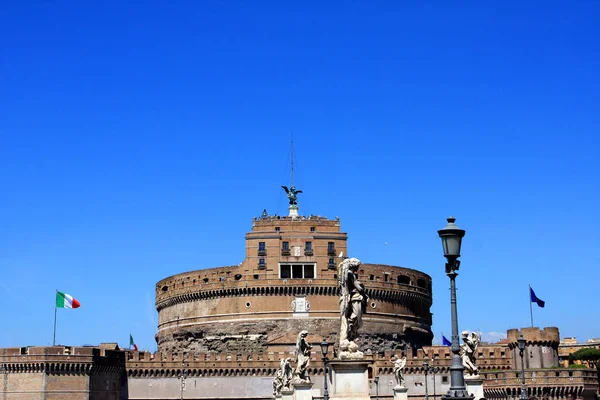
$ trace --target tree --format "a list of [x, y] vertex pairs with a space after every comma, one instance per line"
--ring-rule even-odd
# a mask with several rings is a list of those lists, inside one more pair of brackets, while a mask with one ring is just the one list
[[599, 369], [600, 357], [600, 349], [596, 348], [585, 348], [577, 351], [569, 355], [569, 363], [572, 364], [575, 360], [584, 361], [592, 368]]

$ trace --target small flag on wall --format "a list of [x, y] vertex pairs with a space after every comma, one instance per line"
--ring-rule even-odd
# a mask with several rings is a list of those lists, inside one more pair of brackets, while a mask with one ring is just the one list
[[59, 308], [67, 308], [74, 309], [80, 307], [81, 303], [71, 296], [71, 295], [57, 291], [56, 294], [56, 307]]
[[450, 346], [453, 344], [443, 335], [442, 334], [443, 344], [445, 346]]
[[138, 352], [138, 347], [133, 338], [131, 334], [130, 335], [130, 347], [133, 346], [136, 352], [137, 350]]
[[535, 293], [531, 287], [530, 288], [530, 294], [531, 302], [535, 302], [539, 307], [544, 308], [545, 304], [545, 302], [537, 297]]

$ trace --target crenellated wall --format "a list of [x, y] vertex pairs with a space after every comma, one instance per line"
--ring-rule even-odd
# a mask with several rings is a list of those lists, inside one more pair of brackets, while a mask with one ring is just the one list
[[126, 355], [120, 351], [89, 347], [52, 346], [54, 347], [32, 347], [0, 349], [0, 399], [55, 400], [111, 400], [128, 399], [125, 369], [125, 361]]
[[[293, 365], [296, 356], [290, 351], [245, 354], [232, 352], [214, 353], [174, 353], [170, 352], [148, 353], [128, 352], [127, 367], [131, 399], [143, 400], [173, 397], [179, 388], [181, 375], [185, 370], [187, 397], [209, 399], [220, 397], [239, 398], [242, 389], [245, 397], [255, 399], [269, 398], [272, 380], [279, 367], [279, 359], [290, 357]], [[409, 347], [406, 351], [407, 361], [404, 373], [410, 399], [425, 399], [425, 380], [427, 379], [429, 390], [429, 398], [440, 397], [449, 390], [450, 381], [451, 349], [445, 346], [429, 346], [415, 351]], [[527, 370], [526, 381], [531, 395], [551, 399], [592, 399], [598, 381], [593, 370], [551, 369]], [[520, 372], [511, 369], [511, 355], [507, 345], [481, 345], [477, 362], [483, 378], [486, 398], [517, 399], [520, 388]], [[392, 356], [400, 352], [386, 351], [382, 353], [366, 353], [366, 359], [372, 362], [369, 372], [372, 398], [375, 398], [376, 389], [373, 378], [379, 376], [379, 398], [391, 398], [394, 384]], [[322, 391], [323, 364], [317, 344], [313, 348], [308, 373], [314, 383], [313, 390]], [[426, 376], [424, 368], [425, 359], [436, 368], [435, 377], [430, 370]], [[149, 385], [157, 389], [153, 392], [148, 392]], [[329, 360], [334, 356], [330, 346]]]
[[526, 341], [526, 347], [523, 360], [526, 369], [535, 368], [547, 368], [558, 367], [559, 363], [558, 352], [558, 348], [560, 341], [560, 335], [557, 327], [546, 327], [541, 330], [537, 327], [529, 327], [531, 328], [511, 329], [507, 331], [507, 335], [508, 345], [512, 353], [513, 363], [512, 367], [515, 369], [521, 369], [521, 363], [520, 352], [518, 346], [518, 339], [521, 333]]

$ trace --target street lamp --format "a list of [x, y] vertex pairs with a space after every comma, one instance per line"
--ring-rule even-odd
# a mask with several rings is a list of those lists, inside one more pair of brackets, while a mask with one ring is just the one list
[[325, 400], [329, 400], [329, 395], [327, 385], [327, 358], [329, 345], [330, 345], [324, 337], [323, 340], [320, 345], [324, 366], [324, 390], [323, 399]]
[[[428, 399], [429, 398], [428, 393], [428, 389], [427, 376], [430, 372], [433, 376], [433, 394], [434, 400], [436, 399], [436, 386], [435, 375], [438, 371], [439, 373], [439, 368], [432, 365], [429, 365], [427, 361], [425, 360], [424, 362], [425, 378], [426, 399]], [[432, 359], [431, 361], [433, 362], [436, 360]]]
[[374, 381], [376, 385], [376, 400], [379, 400], [379, 389], [378, 391], [379, 376], [376, 376], [374, 379]]
[[518, 342], [519, 354], [521, 359], [522, 375], [522, 387], [520, 399], [523, 400], [527, 400], [527, 391], [525, 383], [525, 379], [524, 358], [524, 352], [526, 345], [526, 341], [522, 334], [521, 334], [517, 341]]
[[428, 372], [430, 367], [427, 361], [425, 360], [423, 364], [424, 365], [425, 381], [425, 396], [426, 400], [429, 400], [428, 389], [428, 382], [427, 378]]
[[447, 218], [448, 224], [442, 229], [437, 232], [442, 241], [444, 254], [447, 260], [445, 267], [445, 271], [450, 279], [451, 287], [451, 306], [452, 328], [452, 345], [451, 349], [453, 353], [452, 362], [450, 369], [451, 373], [451, 382], [449, 391], [442, 399], [454, 400], [459, 399], [467, 399], [471, 400], [475, 398], [467, 393], [464, 378], [464, 370], [459, 353], [458, 319], [457, 315], [456, 294], [456, 288], [455, 281], [460, 264], [459, 259], [462, 239], [465, 234], [465, 230], [460, 229], [455, 223], [455, 217]]

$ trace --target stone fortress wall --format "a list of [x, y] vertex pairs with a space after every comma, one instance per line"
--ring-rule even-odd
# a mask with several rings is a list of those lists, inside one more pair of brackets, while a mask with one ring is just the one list
[[[249, 399], [269, 399], [272, 381], [279, 366], [279, 359], [290, 357], [294, 361], [293, 344], [289, 344], [286, 351], [244, 353], [238, 352], [178, 352], [164, 351], [155, 353], [143, 352], [128, 352], [127, 371], [131, 399], [156, 399], [175, 395], [180, 388], [182, 372], [186, 377], [186, 398], [236, 398], [236, 392], [243, 389]], [[452, 354], [449, 346], [426, 346], [418, 350], [406, 348], [407, 363], [404, 371], [406, 384], [409, 389], [409, 398], [425, 399], [425, 378], [428, 382], [429, 398], [440, 397], [448, 391]], [[597, 377], [594, 371], [575, 369], [552, 368], [548, 369], [530, 369], [526, 371], [526, 383], [530, 397], [553, 399], [592, 398], [597, 388]], [[520, 372], [513, 370], [513, 354], [508, 344], [481, 344], [476, 355], [481, 377], [485, 380], [484, 386], [486, 398], [519, 399], [521, 385]], [[388, 350], [380, 353], [366, 353], [365, 358], [373, 363], [369, 371], [372, 399], [376, 392], [374, 377], [379, 377], [379, 398], [391, 398], [394, 384], [392, 356], [401, 352]], [[312, 343], [313, 347], [308, 373], [312, 380], [317, 399], [323, 388], [323, 362], [317, 343]], [[425, 360], [437, 368], [435, 379], [431, 372], [426, 377], [423, 364]], [[334, 356], [333, 350], [330, 346], [329, 360]], [[211, 382], [208, 388], [204, 382]]]
[[126, 354], [122, 351], [93, 347], [71, 347], [67, 346], [8, 348], [0, 349], [0, 400], [119, 400], [128, 398], [125, 365]]

